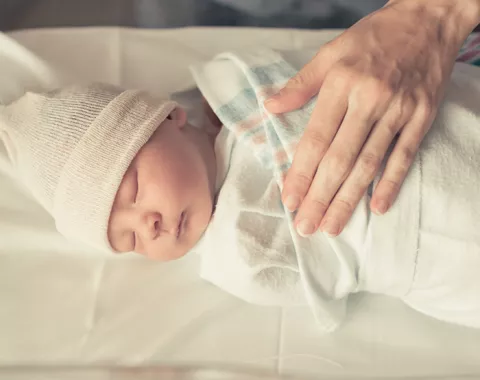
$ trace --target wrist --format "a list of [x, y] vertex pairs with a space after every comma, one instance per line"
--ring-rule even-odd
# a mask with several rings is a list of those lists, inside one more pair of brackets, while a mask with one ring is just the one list
[[386, 6], [392, 6], [405, 12], [413, 12], [412, 14], [422, 15], [425, 22], [433, 23], [439, 26], [438, 32], [442, 34], [442, 37], [448, 40], [459, 47], [473, 30], [480, 22], [480, 0], [389, 0]]

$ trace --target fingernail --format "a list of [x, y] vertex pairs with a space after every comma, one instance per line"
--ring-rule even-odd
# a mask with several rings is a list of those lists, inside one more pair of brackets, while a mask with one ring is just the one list
[[298, 233], [303, 237], [306, 237], [314, 233], [315, 228], [314, 224], [309, 221], [310, 220], [304, 219], [298, 224], [297, 229]]
[[299, 207], [300, 199], [298, 196], [294, 195], [290, 195], [285, 199], [284, 206], [291, 212], [293, 212]]
[[376, 207], [372, 210], [375, 214], [380, 215], [384, 215], [382, 214], [386, 213], [388, 207], [387, 202], [384, 201], [380, 201], [376, 203]]
[[326, 220], [326, 221], [322, 223], [320, 227], [322, 231], [323, 232], [330, 237], [334, 237], [338, 235], [340, 231], [340, 227], [338, 223], [336, 221], [332, 220]]

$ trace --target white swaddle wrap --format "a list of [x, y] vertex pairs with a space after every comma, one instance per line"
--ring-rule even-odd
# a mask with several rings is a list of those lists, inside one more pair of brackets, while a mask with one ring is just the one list
[[344, 317], [347, 295], [357, 290], [358, 252], [363, 250], [368, 215], [365, 198], [341, 238], [332, 239], [319, 232], [308, 238], [299, 237], [293, 226], [292, 215], [282, 206], [281, 193], [283, 178], [291, 163], [295, 146], [311, 111], [312, 104], [285, 117], [267, 114], [262, 103], [268, 94], [278, 89], [295, 73], [295, 69], [279, 54], [270, 50], [263, 49], [243, 54], [225, 54], [204, 65], [197, 66], [192, 70], [198, 87], [225, 126], [217, 140], [217, 160], [226, 166], [214, 216], [203, 242], [202, 275], [220, 287], [248, 301], [265, 304], [289, 304], [308, 303], [322, 328], [327, 331], [335, 329]]
[[480, 328], [480, 195], [480, 100], [480, 69], [458, 63], [443, 104], [430, 132], [425, 139], [394, 205], [385, 216], [376, 216], [368, 212], [368, 198], [362, 199], [346, 229], [338, 238], [330, 239], [319, 232], [306, 239], [297, 235], [292, 224], [292, 215], [282, 207], [280, 196], [282, 181], [291, 161], [295, 147], [313, 107], [312, 101], [299, 111], [280, 116], [268, 114], [263, 106], [264, 99], [283, 85], [296, 71], [303, 58], [307, 61], [310, 54], [279, 53], [268, 50], [258, 50], [247, 53], [226, 53], [192, 70], [200, 90], [225, 126], [217, 142], [217, 154], [224, 167], [216, 212], [203, 242], [202, 276], [220, 287], [248, 301], [266, 304], [284, 304], [308, 303], [322, 328], [327, 331], [334, 330], [344, 317], [348, 294], [359, 291], [382, 293], [400, 298], [421, 312], [447, 321]]

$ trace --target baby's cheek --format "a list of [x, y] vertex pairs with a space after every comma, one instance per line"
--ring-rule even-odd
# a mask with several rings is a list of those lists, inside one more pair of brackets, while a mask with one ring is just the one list
[[187, 194], [185, 193], [200, 195], [201, 187], [204, 186], [204, 181], [202, 173], [202, 167], [196, 162], [189, 161], [191, 162], [185, 161], [181, 168], [178, 168], [174, 179], [172, 179], [172, 183], [175, 186], [177, 194]]

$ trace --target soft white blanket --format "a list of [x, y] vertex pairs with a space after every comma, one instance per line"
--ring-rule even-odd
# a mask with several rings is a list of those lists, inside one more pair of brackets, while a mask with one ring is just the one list
[[[231, 262], [240, 267], [239, 261], [231, 252], [228, 260], [217, 258], [225, 255], [226, 246], [219, 243], [222, 233], [233, 228], [230, 242], [241, 261], [255, 253], [257, 259], [273, 248], [274, 254], [290, 264], [290, 270], [297, 272], [305, 298], [323, 329], [334, 330], [345, 315], [345, 301], [350, 293], [366, 291], [399, 297], [416, 309], [443, 320], [480, 328], [480, 277], [476, 274], [480, 265], [480, 169], [480, 123], [478, 117], [480, 110], [480, 69], [458, 63], [437, 119], [423, 144], [394, 206], [385, 216], [379, 217], [368, 212], [368, 199], [363, 199], [346, 229], [338, 238], [332, 239], [318, 233], [309, 238], [300, 238], [292, 227], [292, 215], [281, 206], [280, 191], [284, 174], [290, 165], [294, 149], [312, 109], [312, 102], [300, 110], [284, 116], [271, 115], [262, 107], [266, 96], [280, 87], [295, 71], [298, 62], [293, 62], [291, 53], [284, 54], [265, 49], [246, 52], [225, 53], [206, 63], [192, 68], [197, 84], [205, 97], [236, 142], [230, 154], [223, 155], [228, 162], [224, 185], [219, 194], [216, 215], [208, 236], [216, 232], [217, 246], [223, 246], [221, 252], [211, 245], [204, 267], [217, 285], [250, 301], [268, 303], [261, 299], [259, 285], [240, 288], [236, 283], [246, 283], [236, 275], [217, 277], [214, 272], [234, 273], [235, 268], [228, 269]], [[267, 243], [259, 247], [258, 241], [278, 240], [280, 235], [288, 248], [283, 251]], [[290, 278], [283, 272], [268, 278], [277, 284]], [[252, 266], [252, 274], [245, 271], [243, 275], [258, 283], [257, 267]], [[245, 216], [246, 210], [255, 210], [256, 218]], [[267, 292], [263, 296], [275, 298], [282, 304], [282, 299]], [[278, 287], [289, 293], [292, 287]], [[248, 291], [256, 292], [256, 297], [249, 296]], [[263, 264], [275, 265], [264, 258]], [[257, 225], [254, 231], [245, 225]]]

